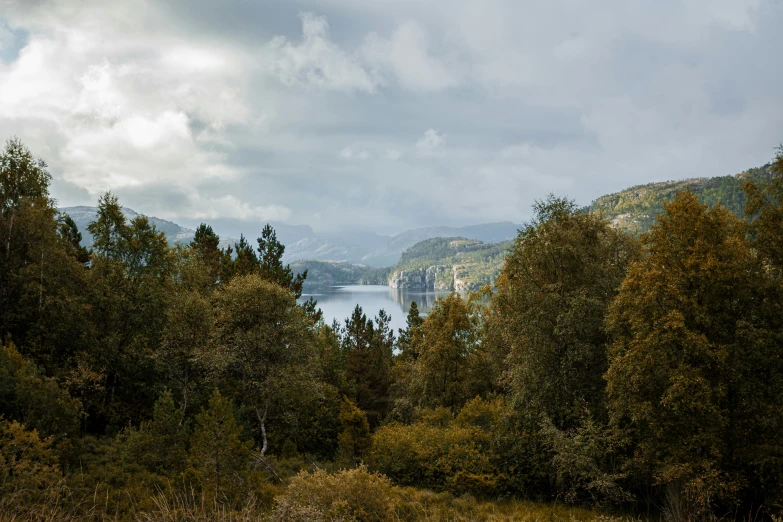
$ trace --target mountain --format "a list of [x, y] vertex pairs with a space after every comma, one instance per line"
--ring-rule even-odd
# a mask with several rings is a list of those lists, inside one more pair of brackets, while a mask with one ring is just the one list
[[492, 285], [501, 269], [508, 251], [514, 243], [510, 240], [498, 243], [487, 243], [462, 237], [439, 237], [421, 241], [405, 251], [396, 265], [390, 269], [389, 284], [392, 288], [404, 288], [414, 290], [477, 290], [484, 285]]
[[750, 169], [739, 174], [709, 178], [694, 178], [676, 181], [668, 181], [635, 186], [616, 193], [602, 196], [583, 210], [601, 211], [617, 227], [633, 234], [645, 233], [656, 221], [656, 216], [663, 213], [663, 204], [674, 199], [677, 192], [688, 189], [697, 196], [702, 203], [713, 206], [720, 202], [724, 206], [739, 216], [744, 216], [746, 197], [742, 187], [747, 180], [764, 183], [773, 176], [772, 165], [768, 164], [762, 167]]
[[[96, 219], [97, 211], [97, 207], [82, 206], [59, 208], [60, 212], [66, 213], [73, 219], [82, 235], [82, 245], [89, 249], [93, 244], [93, 238], [87, 229], [88, 225]], [[195, 230], [183, 227], [173, 222], [150, 216], [147, 216], [149, 221], [160, 231], [164, 232], [168, 242], [171, 246], [177, 243], [183, 244], [187, 244], [194, 238]], [[140, 215], [132, 209], [124, 207], [121, 210], [129, 221]], [[233, 244], [238, 240], [228, 237], [221, 237], [220, 245], [221, 249]]]
[[486, 243], [496, 243], [513, 239], [517, 236], [518, 226], [509, 221], [461, 227], [432, 227], [410, 230], [392, 237], [387, 243], [363, 256], [359, 262], [377, 267], [395, 265], [404, 251], [422, 241], [434, 238], [451, 238], [458, 237], [475, 240]]

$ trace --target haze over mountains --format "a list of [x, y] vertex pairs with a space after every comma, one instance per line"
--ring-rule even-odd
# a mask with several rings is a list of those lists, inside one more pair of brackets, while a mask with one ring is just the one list
[[[340, 261], [377, 267], [390, 267], [398, 263], [403, 252], [422, 241], [435, 238], [465, 238], [489, 244], [511, 240], [516, 237], [519, 226], [509, 221], [460, 227], [428, 227], [409, 230], [393, 236], [380, 235], [364, 231], [347, 231], [342, 235], [316, 234], [310, 225], [293, 225], [277, 222], [269, 223], [275, 228], [278, 238], [286, 247], [284, 262], [289, 263], [305, 260], [319, 260]], [[672, 199], [678, 190], [690, 189], [703, 202], [712, 206], [719, 202], [740, 216], [744, 210], [745, 197], [742, 187], [746, 180], [765, 182], [772, 176], [771, 164], [753, 168], [737, 174], [710, 178], [694, 178], [635, 186], [599, 198], [586, 208], [603, 212], [618, 227], [635, 234], [645, 232], [655, 221], [655, 217], [663, 211], [663, 204]], [[148, 216], [151, 222], [166, 235], [170, 243], [188, 243], [193, 239], [195, 231], [164, 219]], [[86, 227], [95, 219], [96, 207], [78, 206], [61, 208], [73, 218], [83, 236], [83, 245], [89, 248], [92, 244], [92, 238]], [[239, 239], [221, 235], [221, 249], [232, 245]], [[264, 224], [258, 223], [257, 232], [248, 231], [248, 240], [253, 242]], [[130, 218], [140, 215], [129, 207], [122, 210]]]
[[[275, 228], [278, 238], [286, 247], [284, 262], [289, 263], [301, 260], [331, 260], [365, 264], [375, 267], [384, 267], [394, 265], [405, 250], [423, 240], [441, 237], [463, 237], [489, 243], [494, 243], [513, 239], [517, 233], [518, 226], [510, 221], [460, 227], [431, 227], [409, 230], [393, 236], [386, 236], [364, 232], [349, 232], [342, 236], [316, 234], [309, 225], [292, 225], [275, 222], [269, 223]], [[169, 243], [188, 243], [193, 239], [195, 231], [170, 221], [148, 215], [149, 220], [159, 230], [164, 232]], [[77, 206], [59, 209], [73, 218], [82, 234], [84, 246], [89, 248], [94, 242], [86, 227], [95, 219], [97, 207]], [[221, 235], [221, 249], [232, 245], [239, 239]], [[123, 212], [131, 219], [139, 215], [135, 210], [123, 207]], [[248, 232], [248, 241], [255, 242], [254, 232]], [[264, 225], [259, 223], [258, 234]]]

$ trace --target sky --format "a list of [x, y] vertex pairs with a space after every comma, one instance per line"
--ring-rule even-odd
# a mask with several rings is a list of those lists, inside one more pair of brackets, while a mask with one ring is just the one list
[[769, 162], [783, 138], [783, 3], [778, 0], [606, 0], [599, 2], [568, 0], [255, 0], [0, 0], [0, 140], [16, 136], [49, 165], [53, 179], [51, 191], [61, 206], [94, 205], [101, 193], [111, 189], [130, 209], [191, 226], [205, 220], [222, 233], [250, 235], [266, 221], [307, 224], [323, 234], [358, 228], [387, 234], [424, 226], [457, 226], [507, 220], [521, 223], [530, 217], [530, 205], [550, 192], [585, 205], [601, 195], [646, 182], [731, 174]]

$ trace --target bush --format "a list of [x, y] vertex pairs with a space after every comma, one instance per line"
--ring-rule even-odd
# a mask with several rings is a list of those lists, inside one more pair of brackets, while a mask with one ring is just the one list
[[36, 430], [26, 430], [24, 425], [16, 421], [10, 421], [0, 418], [0, 497], [6, 505], [15, 503], [28, 504], [35, 504], [56, 493], [62, 477], [57, 461], [57, 457], [51, 447], [51, 439], [41, 439]]
[[455, 494], [470, 493], [483, 496], [495, 494], [503, 488], [506, 477], [498, 471], [491, 461], [491, 433], [476, 426], [455, 421], [445, 409], [437, 409], [424, 412], [422, 420], [412, 425], [393, 424], [380, 428], [374, 435], [370, 461], [373, 468], [387, 475], [398, 484], [450, 491]]
[[397, 491], [386, 476], [369, 472], [364, 465], [359, 468], [341, 471], [333, 474], [320, 470], [313, 473], [302, 472], [293, 479], [283, 495], [278, 498], [272, 515], [273, 521], [314, 520], [374, 521], [394, 519], [399, 499]]

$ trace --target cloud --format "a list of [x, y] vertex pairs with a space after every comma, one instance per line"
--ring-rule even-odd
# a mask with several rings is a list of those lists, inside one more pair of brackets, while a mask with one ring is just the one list
[[300, 14], [302, 29], [302, 42], [294, 45], [285, 36], [278, 36], [266, 45], [261, 55], [262, 64], [285, 85], [304, 85], [329, 90], [374, 92], [378, 84], [377, 80], [370, 75], [355, 58], [343, 50], [329, 39], [329, 26], [326, 18], [308, 12]]
[[421, 155], [426, 156], [436, 156], [444, 154], [442, 150], [446, 143], [445, 137], [436, 130], [431, 128], [426, 131], [422, 137], [416, 143], [416, 148]]
[[769, 161], [783, 129], [783, 70], [772, 66], [783, 43], [783, 7], [773, 0], [699, 0], [661, 3], [609, 0], [600, 7], [563, 0], [541, 3], [495, 0], [478, 3], [461, 0], [373, 2], [302, 0], [275, 3], [227, 0], [217, 9], [202, 0], [116, 1], [108, 11], [100, 0], [12, 0], [4, 4], [0, 38], [0, 138], [17, 135], [52, 167], [54, 196], [64, 205], [93, 203], [100, 192], [110, 188], [132, 209], [178, 221], [197, 219], [254, 224], [263, 219], [296, 221], [335, 231], [362, 225], [387, 234], [418, 226], [526, 219], [531, 202], [550, 191], [576, 198], [580, 204], [631, 185], [664, 179], [729, 174]]
[[448, 64], [448, 58], [435, 57], [431, 53], [431, 47], [428, 34], [418, 23], [411, 21], [399, 26], [388, 40], [373, 33], [369, 34], [361, 50], [365, 60], [379, 70], [388, 75], [392, 75], [403, 88], [415, 91], [438, 91], [459, 85], [461, 80], [454, 64]]

